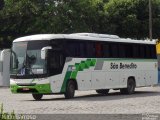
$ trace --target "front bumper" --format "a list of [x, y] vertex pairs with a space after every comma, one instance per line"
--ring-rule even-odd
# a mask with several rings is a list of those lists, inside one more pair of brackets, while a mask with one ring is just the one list
[[10, 87], [12, 93], [31, 93], [44, 94], [48, 94], [52, 93], [51, 89], [50, 84], [37, 84], [30, 86], [29, 85], [25, 86], [15, 84], [11, 84]]

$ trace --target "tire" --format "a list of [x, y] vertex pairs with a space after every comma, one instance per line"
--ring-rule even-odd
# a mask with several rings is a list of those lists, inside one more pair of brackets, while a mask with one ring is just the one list
[[127, 84], [127, 88], [124, 88], [120, 89], [121, 94], [133, 94], [135, 91], [136, 83], [135, 85], [135, 80], [133, 78], [129, 78]]
[[66, 91], [64, 95], [66, 99], [70, 99], [74, 97], [75, 91], [76, 86], [75, 88], [75, 82], [73, 81], [69, 81], [67, 86]]
[[121, 94], [127, 94], [127, 92], [126, 88], [121, 88], [120, 91]]
[[32, 94], [33, 98], [38, 101], [39, 100], [41, 100], [43, 96], [43, 94]]
[[109, 89], [100, 89], [95, 91], [99, 94], [105, 94], [105, 95], [109, 93]]

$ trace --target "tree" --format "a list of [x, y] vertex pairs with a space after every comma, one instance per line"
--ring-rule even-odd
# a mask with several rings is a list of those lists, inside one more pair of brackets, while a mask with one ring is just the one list
[[[4, 0], [5, 4], [2, 10], [0, 10], [0, 46], [9, 47], [11, 43], [15, 38], [27, 35], [35, 34], [48, 33], [66, 33], [85, 32], [89, 32], [109, 34], [115, 34], [121, 37], [126, 37], [140, 39], [144, 39], [148, 37], [148, 0]], [[160, 0], [152, 0], [153, 16], [153, 38], [158, 38], [160, 35]]]
[[[147, 38], [149, 33], [148, 26], [149, 11], [148, 10], [148, 0], [110, 0], [105, 6], [105, 11], [109, 19], [110, 27], [110, 28], [112, 28], [105, 32], [108, 32], [113, 34], [117, 34], [122, 37], [126, 37], [139, 39], [143, 39]], [[158, 24], [157, 26], [157, 21], [160, 20], [157, 16], [160, 11], [158, 11], [158, 8], [160, 4], [160, 1], [158, 0], [154, 0], [153, 2], [152, 0], [153, 16], [153, 37], [156, 38], [159, 36], [160, 36], [160, 28]], [[113, 26], [115, 27], [112, 27]]]
[[[50, 11], [55, 8], [54, 7], [55, 3], [51, 0], [9, 0], [5, 0], [5, 4], [4, 9], [0, 11], [0, 33], [1, 47], [4, 40], [6, 43], [9, 41], [11, 41], [16, 38], [22, 36], [26, 35], [42, 33], [46, 33], [52, 31], [49, 29], [48, 31], [48, 26], [51, 26], [49, 22], [50, 22], [48, 18], [50, 18]], [[12, 44], [8, 45], [10, 46]], [[12, 42], [9, 42], [10, 43]]]

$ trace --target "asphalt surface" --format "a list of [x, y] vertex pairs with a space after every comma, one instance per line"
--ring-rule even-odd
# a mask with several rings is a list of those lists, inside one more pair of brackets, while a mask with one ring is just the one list
[[[74, 99], [70, 99], [68, 100], [64, 98], [64, 95], [45, 95], [41, 101], [36, 101], [33, 99], [31, 94], [13, 94], [11, 93], [9, 88], [2, 88], [1, 86], [0, 91], [0, 104], [3, 103], [5, 113], [6, 112], [11, 112], [13, 111], [17, 114], [34, 114], [43, 115], [38, 119], [47, 119], [47, 116], [51, 115], [52, 119], [58, 117], [53, 115], [61, 114], [60, 116], [61, 118], [64, 114], [64, 118], [67, 120], [66, 114], [71, 115], [69, 119], [74, 118], [73, 116], [76, 114], [79, 114], [80, 118], [85, 117], [85, 115], [92, 115], [91, 120], [98, 119], [93, 115], [101, 114], [105, 119], [107, 114], [108, 118], [112, 119], [114, 115], [115, 119], [115, 120], [119, 118], [123, 119], [127, 118], [131, 120], [132, 120], [131, 117], [135, 120], [141, 119], [146, 115], [148, 118], [148, 113], [152, 117], [156, 117], [156, 120], [160, 119], [160, 117], [152, 115], [155, 114], [159, 115], [160, 111], [160, 87], [150, 87], [138, 88], [136, 89], [136, 93], [132, 95], [122, 95], [118, 92], [120, 91], [113, 91], [112, 89], [108, 95], [101, 95], [97, 94], [94, 90], [88, 91], [76, 91], [75, 97]], [[46, 115], [48, 115], [44, 118], [42, 118]], [[134, 115], [134, 117], [129, 116]]]

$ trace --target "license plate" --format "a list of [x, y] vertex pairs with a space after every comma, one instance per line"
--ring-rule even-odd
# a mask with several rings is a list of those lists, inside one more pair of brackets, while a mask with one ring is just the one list
[[28, 88], [21, 88], [25, 91], [31, 90]]

